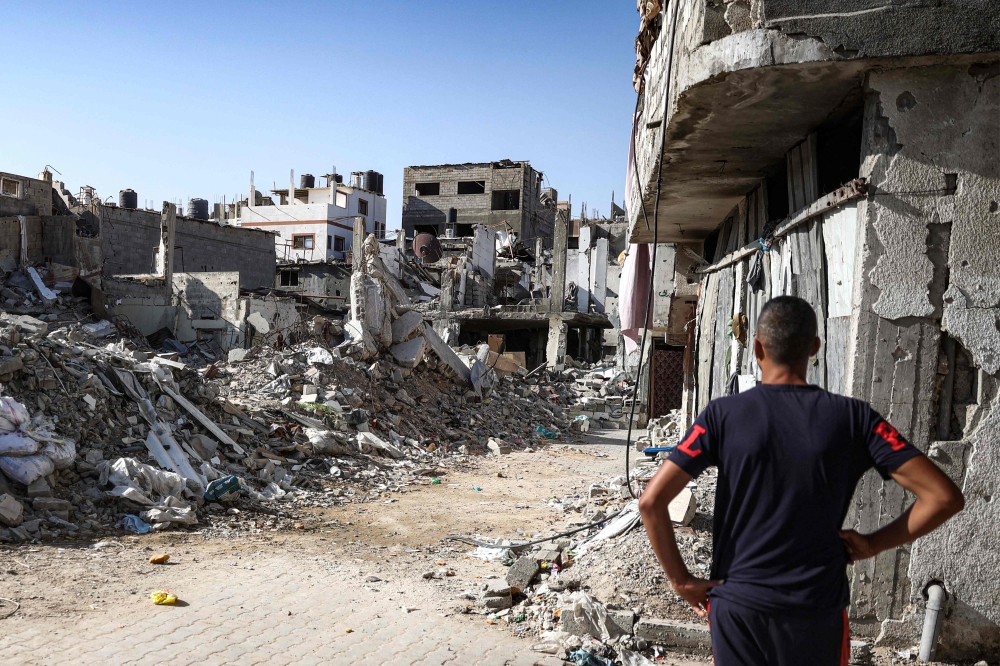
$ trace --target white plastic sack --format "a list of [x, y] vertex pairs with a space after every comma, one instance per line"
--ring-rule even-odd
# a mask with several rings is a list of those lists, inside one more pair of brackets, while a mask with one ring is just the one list
[[619, 657], [621, 660], [623, 666], [655, 666], [654, 662], [653, 662], [641, 654], [640, 653], [631, 651], [624, 648], [619, 648]]
[[570, 598], [574, 620], [583, 628], [584, 632], [602, 641], [608, 641], [611, 637], [607, 627], [607, 614], [604, 605], [594, 601], [587, 593], [580, 591], [572, 594]]
[[357, 453], [357, 450], [352, 450], [350, 446], [338, 440], [332, 431], [328, 430], [312, 428], [306, 428], [304, 431], [310, 442], [315, 453], [321, 455], [351, 455]]
[[327, 350], [321, 347], [306, 349], [307, 358], [307, 362], [311, 364], [321, 364], [332, 365], [334, 361], [332, 354]]
[[0, 470], [9, 478], [25, 485], [29, 485], [40, 477], [47, 476], [55, 472], [55, 465], [47, 455], [34, 455], [23, 457], [0, 457]]
[[155, 504], [154, 498], [179, 497], [185, 485], [184, 479], [178, 474], [154, 468], [131, 458], [120, 458], [113, 461], [103, 461], [97, 465], [100, 476], [100, 486], [109, 482], [115, 485], [110, 495], [125, 497], [138, 503], [149, 505]]
[[48, 457], [53, 463], [56, 470], [63, 470], [72, 466], [76, 458], [76, 454], [75, 443], [69, 440], [52, 440], [45, 443], [42, 449], [42, 453]]
[[163, 529], [174, 523], [185, 525], [192, 525], [197, 523], [197, 517], [193, 509], [185, 502], [175, 497], [168, 497], [158, 506], [141, 513], [140, 518], [153, 525], [155, 529]]
[[11, 433], [16, 431], [18, 427], [30, 420], [30, 415], [25, 407], [12, 398], [8, 397], [0, 397], [0, 433]]
[[17, 433], [10, 432], [6, 434], [0, 434], [0, 456], [12, 456], [16, 457], [29, 456], [38, 453], [40, 446], [38, 442], [30, 438]]

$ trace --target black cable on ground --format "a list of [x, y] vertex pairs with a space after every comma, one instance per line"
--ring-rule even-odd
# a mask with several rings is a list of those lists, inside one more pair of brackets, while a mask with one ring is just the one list
[[458, 541], [472, 545], [490, 548], [502, 548], [515, 550], [519, 550], [529, 546], [547, 542], [563, 537], [570, 536], [612, 520], [625, 511], [622, 509], [606, 517], [599, 521], [594, 522], [572, 530], [560, 533], [543, 538], [519, 544], [504, 546], [493, 543], [489, 543], [466, 537], [459, 535], [448, 535], [441, 540], [445, 541]]
[[[653, 301], [656, 258], [658, 244], [658, 212], [661, 190], [660, 186], [663, 166], [667, 115], [669, 108], [670, 76], [672, 65], [677, 14], [676, 1], [667, 4], [674, 6], [667, 66], [665, 75], [663, 115], [660, 123], [661, 139], [657, 172], [657, 190], [654, 203], [653, 222], [653, 247], [651, 261], [650, 282], [643, 324], [643, 334], [639, 349], [640, 353], [636, 382], [633, 392], [627, 433], [625, 456], [626, 485], [631, 497], [637, 500], [639, 496], [633, 490], [630, 475], [630, 467], [629, 463], [633, 422], [639, 385], [641, 380], [647, 339]], [[633, 168], [644, 220], [648, 230], [649, 224], [638, 171], [637, 156], [635, 141], [637, 130], [636, 121], [634, 115], [632, 138]], [[641, 94], [637, 95], [636, 110], [637, 114]]]

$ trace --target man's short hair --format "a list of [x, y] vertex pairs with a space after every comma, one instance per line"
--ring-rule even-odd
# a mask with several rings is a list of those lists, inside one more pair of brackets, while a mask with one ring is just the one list
[[768, 301], [764, 306], [758, 318], [756, 334], [768, 355], [778, 363], [785, 365], [792, 365], [810, 357], [817, 332], [817, 320], [814, 310], [807, 301], [793, 296], [779, 296]]

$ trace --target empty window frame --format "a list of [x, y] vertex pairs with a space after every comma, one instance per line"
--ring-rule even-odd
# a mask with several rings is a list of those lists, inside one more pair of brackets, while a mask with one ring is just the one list
[[308, 235], [293, 235], [292, 242], [293, 249], [301, 249], [310, 250], [314, 249], [315, 241], [315, 234], [310, 234]]
[[492, 202], [491, 209], [495, 211], [500, 210], [519, 210], [520, 190], [494, 190], [492, 193]]
[[338, 252], [345, 252], [345, 237], [337, 235], [335, 235], [333, 239], [333, 249]]
[[347, 200], [347, 195], [344, 193], [338, 191], [336, 194], [336, 206], [340, 208], [346, 209], [348, 205]]
[[4, 196], [18, 198], [20, 195], [20, 188], [21, 182], [18, 180], [8, 178], [0, 179], [0, 193]]
[[298, 286], [298, 270], [281, 270], [279, 273], [279, 285], [283, 287], [294, 286]]
[[416, 196], [435, 196], [440, 194], [440, 183], [419, 183], [415, 184]]
[[464, 195], [485, 194], [485, 180], [480, 180], [478, 181], [459, 181], [457, 187], [457, 193], [460, 195]]
[[367, 216], [369, 211], [368, 202], [367, 200], [359, 198], [357, 202], [358, 206], [358, 214]]

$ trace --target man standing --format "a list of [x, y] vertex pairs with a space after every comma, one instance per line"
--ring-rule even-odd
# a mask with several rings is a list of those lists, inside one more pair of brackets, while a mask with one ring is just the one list
[[[676, 593], [688, 601], [698, 614], [709, 619], [715, 663], [720, 666], [819, 666], [847, 664], [849, 645], [847, 565], [926, 535], [964, 507], [964, 498], [954, 483], [865, 402], [833, 394], [805, 382], [808, 359], [820, 350], [815, 313], [805, 300], [784, 295], [767, 302], [760, 315], [753, 348], [762, 373], [762, 383], [748, 392], [711, 401], [648, 485], [640, 500], [640, 511], [653, 548]], [[713, 464], [719, 471], [713, 529], [714, 547], [710, 581], [691, 576], [680, 555], [666, 508], [691, 479]], [[841, 529], [858, 480], [871, 467], [913, 493], [918, 499], [896, 520], [870, 535]]]

